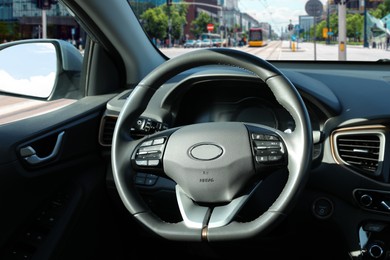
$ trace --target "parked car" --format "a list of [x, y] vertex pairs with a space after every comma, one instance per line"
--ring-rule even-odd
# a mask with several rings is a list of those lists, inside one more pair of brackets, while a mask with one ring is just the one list
[[212, 47], [222, 47], [222, 40], [218, 38], [219, 39], [212, 39]]
[[212, 41], [209, 39], [204, 39], [202, 40], [197, 40], [195, 44], [195, 47], [199, 48], [203, 48], [212, 47]]
[[193, 39], [188, 39], [183, 45], [184, 48], [194, 48], [195, 46], [196, 41]]
[[[329, 53], [333, 46], [320, 43], [300, 43], [300, 49], [290, 50], [288, 41], [272, 41], [264, 47], [217, 48], [205, 47], [194, 50], [157, 47], [146, 32], [152, 30], [147, 15], [136, 17], [144, 5], [139, 1], [60, 0], [59, 4], [65, 5], [86, 34], [84, 55], [62, 40], [49, 38], [11, 41], [0, 45], [0, 112], [4, 118], [10, 113], [27, 114], [0, 124], [0, 259], [58, 260], [79, 259], [227, 259], [239, 257], [245, 259], [387, 259], [390, 254], [390, 63], [388, 50], [339, 44], [337, 54]], [[301, 1], [286, 1], [277, 7], [278, 1], [268, 1], [266, 5], [251, 0], [240, 6], [260, 11], [262, 16], [269, 15], [264, 9], [267, 5], [275, 16], [300, 20], [292, 13], [306, 13]], [[167, 11], [175, 18], [183, 6], [176, 1], [163, 3], [157, 13], [168, 21]], [[355, 61], [329, 58], [351, 49], [362, 52]], [[271, 26], [281, 35], [288, 26], [269, 18], [279, 26]], [[269, 50], [289, 55], [287, 60], [278, 60]], [[314, 58], [313, 50], [321, 45], [327, 51]], [[8, 103], [11, 97], [25, 100], [23, 104]], [[344, 10], [345, 5], [320, 10]], [[165, 38], [167, 23], [163, 23], [161, 37]], [[320, 1], [321, 7], [338, 1]], [[297, 59], [302, 54], [310, 54], [308, 59]], [[46, 105], [44, 110], [30, 103]], [[287, 11], [291, 4], [302, 4]], [[387, 10], [384, 4], [375, 10]], [[213, 19], [220, 16], [219, 7]], [[267, 59], [256, 53], [267, 53]]]
[[201, 40], [199, 39], [197, 40], [196, 41], [194, 45], [194, 47], [198, 48], [201, 47]]

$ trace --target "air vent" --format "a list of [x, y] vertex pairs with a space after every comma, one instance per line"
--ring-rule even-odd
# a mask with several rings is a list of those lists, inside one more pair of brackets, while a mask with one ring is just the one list
[[102, 120], [100, 130], [99, 141], [101, 145], [106, 146], [111, 146], [113, 135], [114, 130], [117, 119], [117, 117], [105, 116]]
[[337, 159], [352, 169], [366, 174], [372, 176], [376, 176], [380, 175], [383, 160], [384, 134], [380, 131], [352, 131], [350, 132], [344, 132], [336, 133], [334, 137]]

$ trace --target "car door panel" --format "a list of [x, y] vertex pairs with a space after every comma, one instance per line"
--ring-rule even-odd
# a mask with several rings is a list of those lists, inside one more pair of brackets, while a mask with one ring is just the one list
[[[67, 243], [69, 237], [73, 237], [72, 227], [79, 225], [78, 215], [90, 216], [98, 207], [88, 213], [84, 212], [90, 203], [95, 204], [96, 196], [100, 196], [105, 178], [105, 167], [101, 159], [98, 141], [98, 132], [101, 115], [110, 96], [87, 97], [59, 110], [32, 118], [0, 126], [0, 135], [9, 135], [0, 146], [0, 211], [4, 214], [0, 214], [0, 258], [13, 259], [20, 257], [28, 257], [32, 259], [48, 259], [60, 253]], [[33, 147], [38, 157], [43, 158], [50, 156], [57, 142], [59, 134], [62, 139], [54, 156], [45, 161], [34, 164], [28, 163], [21, 148]]]

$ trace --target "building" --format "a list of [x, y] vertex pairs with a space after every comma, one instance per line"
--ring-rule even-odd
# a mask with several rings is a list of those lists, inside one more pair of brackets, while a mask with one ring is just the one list
[[258, 20], [250, 15], [246, 13], [241, 13], [240, 26], [242, 31], [248, 31], [250, 28], [255, 27], [259, 27], [260, 25]]
[[[217, 32], [220, 33], [220, 30], [224, 30], [221, 26], [223, 26], [223, 23], [221, 23], [221, 12], [222, 8], [220, 4], [219, 6], [218, 0], [185, 0], [185, 1], [188, 5], [187, 19], [187, 23], [184, 27], [184, 34], [187, 39], [194, 39], [195, 37], [191, 31], [191, 21], [195, 20], [199, 15], [201, 12], [206, 13], [212, 18], [214, 24], [219, 24], [221, 25], [218, 29], [217, 27]], [[205, 27], [205, 31], [206, 33], [206, 29]]]
[[299, 16], [299, 25], [300, 29], [302, 32], [302, 36], [305, 41], [309, 41], [311, 40], [310, 31], [311, 28], [314, 24], [314, 18], [313, 16], [303, 15], [301, 16]]
[[[37, 1], [29, 0], [0, 0], [0, 22], [2, 25], [0, 28], [0, 37], [1, 41], [8, 41], [21, 39], [38, 38], [43, 38], [43, 30], [45, 29], [47, 33], [47, 38], [52, 38], [68, 40], [75, 42], [78, 42], [74, 45], [79, 44], [85, 34], [74, 19], [62, 5], [58, 4], [56, 0], [51, 0], [50, 8], [44, 11], [41, 9], [37, 8]], [[46, 15], [46, 28], [43, 28], [42, 15]]]

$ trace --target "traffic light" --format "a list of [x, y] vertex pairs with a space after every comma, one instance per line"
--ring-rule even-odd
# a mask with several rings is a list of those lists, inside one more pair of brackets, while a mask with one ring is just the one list
[[349, 0], [334, 0], [334, 4], [337, 4], [335, 5], [340, 4], [347, 4]]
[[37, 8], [41, 9], [45, 9], [46, 10], [50, 9], [52, 4], [57, 4], [58, 2], [58, 0], [35, 0]]
[[49, 0], [37, 0], [37, 8], [42, 9], [50, 9], [51, 7], [51, 1]]

